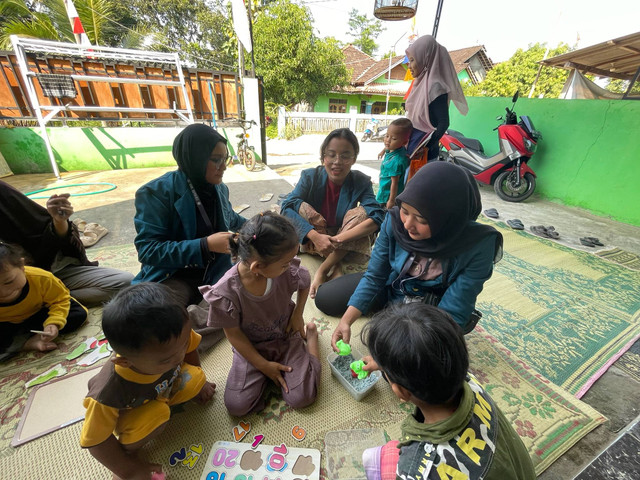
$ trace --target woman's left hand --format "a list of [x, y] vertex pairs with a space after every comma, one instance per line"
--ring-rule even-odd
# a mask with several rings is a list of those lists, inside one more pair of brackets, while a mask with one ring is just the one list
[[229, 240], [233, 233], [227, 232], [219, 232], [209, 235], [207, 238], [207, 244], [209, 251], [219, 253], [223, 253], [227, 254], [230, 253], [229, 244]]

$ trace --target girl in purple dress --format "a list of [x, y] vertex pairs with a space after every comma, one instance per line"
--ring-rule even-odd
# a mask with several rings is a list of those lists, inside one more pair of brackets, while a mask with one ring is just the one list
[[[263, 394], [269, 378], [281, 388], [284, 400], [293, 408], [302, 408], [313, 403], [317, 394], [321, 369], [317, 329], [313, 321], [304, 326], [303, 311], [309, 293], [310, 275], [297, 258], [298, 238], [292, 223], [284, 217], [268, 211], [255, 216], [244, 224], [239, 233], [235, 234], [230, 242], [231, 254], [239, 261], [213, 286], [205, 286], [200, 289], [210, 306], [208, 325], [222, 328], [232, 346], [233, 360], [227, 380], [224, 398], [229, 413], [237, 417], [265, 408]], [[293, 292], [297, 292], [297, 303], [291, 300]]]

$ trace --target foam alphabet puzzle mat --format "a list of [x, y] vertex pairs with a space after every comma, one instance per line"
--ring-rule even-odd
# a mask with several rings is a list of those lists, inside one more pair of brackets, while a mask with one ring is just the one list
[[250, 444], [218, 441], [213, 446], [210, 452], [200, 480], [319, 480], [320, 474], [320, 461], [321, 455], [319, 450], [289, 447], [284, 444], [276, 445], [258, 445], [254, 447]]

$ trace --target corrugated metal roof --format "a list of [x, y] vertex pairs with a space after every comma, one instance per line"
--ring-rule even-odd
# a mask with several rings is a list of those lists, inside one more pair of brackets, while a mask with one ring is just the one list
[[589, 73], [597, 75], [627, 80], [632, 78], [640, 66], [640, 32], [638, 32], [577, 50], [568, 53], [544, 60], [539, 63], [558, 68], [571, 69], [575, 68], [584, 73]]

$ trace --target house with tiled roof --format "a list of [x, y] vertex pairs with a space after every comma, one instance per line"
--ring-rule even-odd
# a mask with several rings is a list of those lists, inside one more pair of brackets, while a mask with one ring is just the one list
[[[349, 85], [343, 88], [337, 89], [319, 98], [314, 107], [314, 112], [347, 113], [354, 107], [358, 113], [379, 114], [386, 112], [388, 94], [388, 111], [404, 108], [404, 97], [412, 80], [406, 80], [408, 67], [405, 61], [405, 54], [379, 60], [374, 59], [351, 44], [343, 48], [343, 52], [347, 69], [352, 73]], [[450, 52], [460, 82], [469, 82], [476, 84], [484, 79], [487, 73], [493, 66], [483, 46], [474, 46]]]

